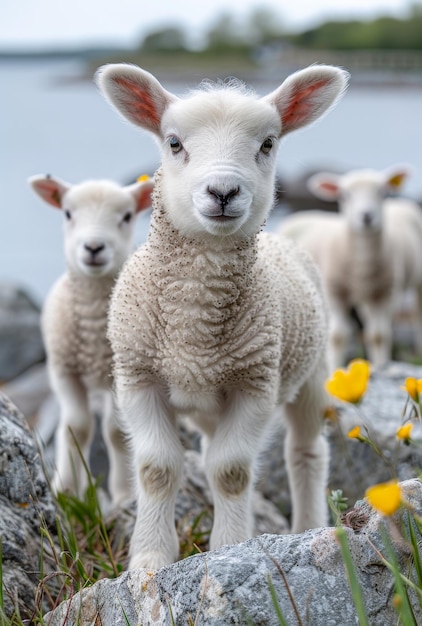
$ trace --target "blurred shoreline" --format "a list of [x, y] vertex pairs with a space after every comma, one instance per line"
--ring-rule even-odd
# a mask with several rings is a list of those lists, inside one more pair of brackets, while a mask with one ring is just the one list
[[295, 71], [313, 64], [325, 64], [341, 66], [351, 72], [351, 83], [352, 87], [407, 88], [422, 89], [422, 51], [389, 50], [326, 51], [322, 50], [282, 49], [263, 51], [253, 60], [246, 55], [233, 54], [206, 56], [187, 51], [171, 54], [141, 54], [129, 49], [97, 48], [89, 49], [58, 51], [0, 51], [0, 63], [27, 63], [79, 61], [82, 69], [78, 74], [54, 77], [57, 84], [75, 84], [87, 81], [91, 81], [96, 68], [107, 63], [126, 62], [138, 65], [159, 76], [160, 80], [175, 83], [197, 83], [205, 76], [212, 80], [235, 76], [249, 84], [256, 84], [276, 82]]

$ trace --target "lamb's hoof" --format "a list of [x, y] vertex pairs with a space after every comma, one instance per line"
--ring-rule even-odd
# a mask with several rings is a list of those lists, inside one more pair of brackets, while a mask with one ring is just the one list
[[170, 557], [163, 552], [157, 551], [148, 551], [150, 552], [140, 553], [135, 555], [131, 557], [129, 564], [129, 569], [140, 569], [157, 570], [164, 566], [172, 563], [174, 561]]

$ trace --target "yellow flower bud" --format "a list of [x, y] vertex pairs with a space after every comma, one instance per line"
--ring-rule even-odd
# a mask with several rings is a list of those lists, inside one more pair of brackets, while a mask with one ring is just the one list
[[413, 423], [408, 422], [397, 429], [396, 433], [396, 437], [401, 440], [407, 441], [410, 439], [412, 430], [414, 426]]
[[379, 512], [386, 516], [391, 515], [397, 511], [400, 507], [402, 498], [401, 489], [396, 479], [385, 483], [380, 483], [371, 487], [366, 490], [365, 495], [370, 505]]
[[419, 402], [419, 397], [422, 392], [422, 379], [417, 379], [413, 377], [407, 377], [405, 380], [405, 385], [403, 388], [415, 402]]
[[363, 441], [365, 440], [363, 436], [361, 434], [361, 430], [360, 426], [355, 426], [355, 427], [351, 429], [348, 433], [348, 437], [353, 439], [357, 439], [361, 441]]
[[361, 359], [355, 359], [349, 363], [348, 369], [339, 369], [335, 371], [330, 379], [325, 384], [326, 390], [333, 396], [345, 402], [356, 403], [360, 401], [366, 391], [370, 375], [370, 365], [368, 361]]

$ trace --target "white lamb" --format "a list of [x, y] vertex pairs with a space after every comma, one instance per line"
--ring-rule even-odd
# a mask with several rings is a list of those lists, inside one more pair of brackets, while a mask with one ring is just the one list
[[87, 483], [87, 478], [77, 447], [79, 446], [87, 462], [95, 424], [89, 405], [89, 393], [100, 389], [105, 395], [102, 429], [110, 461], [109, 492], [115, 504], [131, 497], [131, 483], [128, 469], [126, 444], [119, 425], [111, 391], [112, 385], [111, 350], [106, 334], [109, 299], [116, 277], [132, 248], [132, 237], [136, 214], [151, 204], [152, 181], [148, 180], [124, 187], [107, 180], [87, 181], [73, 186], [55, 178], [40, 175], [31, 177], [28, 183], [44, 201], [64, 212], [64, 246], [67, 271], [55, 284], [48, 295], [43, 309], [42, 328], [47, 355], [50, 381], [60, 406], [60, 421], [56, 436], [56, 470], [52, 485], [56, 491], [67, 490], [83, 493]]
[[178, 558], [179, 546], [174, 524], [174, 505], [183, 467], [183, 451], [176, 428], [176, 416], [188, 414], [207, 437], [205, 456], [206, 472], [214, 498], [214, 522], [210, 540], [210, 549], [244, 540], [252, 535], [251, 490], [258, 452], [267, 426], [277, 404], [286, 403], [287, 429], [286, 454], [293, 504], [293, 530], [297, 532], [326, 523], [325, 491], [328, 459], [327, 444], [321, 434], [324, 392], [327, 313], [317, 273], [308, 255], [273, 234], [258, 234], [272, 207], [277, 147], [282, 136], [316, 119], [338, 99], [346, 86], [347, 74], [340, 69], [317, 65], [290, 76], [276, 91], [260, 99], [239, 84], [206, 85], [182, 100], [165, 90], [151, 74], [131, 65], [117, 64], [99, 69], [98, 84], [108, 99], [126, 118], [156, 135], [162, 147], [162, 167], [155, 177], [152, 221], [147, 243], [126, 263], [115, 287], [110, 307], [109, 335], [114, 355], [114, 372], [118, 405], [132, 441], [138, 495], [137, 518], [131, 542], [130, 567], [158, 568]]
[[391, 359], [393, 318], [400, 296], [409, 288], [417, 291], [416, 342], [418, 349], [422, 351], [422, 211], [415, 202], [401, 198], [388, 198], [387, 195], [398, 190], [409, 171], [401, 166], [396, 166], [383, 171], [369, 170], [354, 170], [342, 175], [319, 173], [308, 179], [309, 188], [317, 196], [326, 200], [338, 200], [340, 214], [321, 211], [309, 211], [288, 216], [281, 225], [279, 232], [296, 240], [310, 252], [321, 271], [328, 296], [331, 317], [330, 332], [329, 366], [332, 370], [343, 365], [351, 335], [350, 308], [355, 307], [364, 324], [364, 342], [369, 360], [376, 366], [381, 366]]

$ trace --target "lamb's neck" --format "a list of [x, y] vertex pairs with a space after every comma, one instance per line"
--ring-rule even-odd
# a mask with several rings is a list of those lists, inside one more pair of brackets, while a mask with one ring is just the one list
[[388, 248], [382, 231], [367, 233], [350, 233], [349, 242], [350, 248], [349, 281], [356, 300], [365, 299], [377, 300], [386, 296], [391, 291], [393, 278], [392, 275], [391, 264], [387, 262]]
[[181, 280], [187, 279], [206, 285], [206, 278], [216, 278], [224, 281], [228, 280], [240, 288], [244, 288], [251, 280], [252, 269], [256, 261], [257, 253], [257, 235], [234, 242], [230, 237], [222, 238], [217, 241], [211, 238], [203, 240], [184, 236], [171, 224], [165, 210], [161, 209], [154, 209], [147, 244], [148, 249], [154, 256], [156, 262], [151, 269], [153, 273], [176, 276]]
[[93, 277], [78, 274], [69, 270], [68, 275], [68, 282], [71, 295], [73, 301], [78, 310], [78, 315], [84, 314], [88, 317], [101, 317], [106, 315], [110, 294], [115, 282], [115, 276]]
[[351, 269], [359, 272], [364, 271], [365, 273], [378, 271], [384, 263], [385, 257], [385, 250], [384, 239], [381, 231], [371, 232], [355, 232], [351, 231], [349, 236], [350, 246], [350, 250], [352, 257]]

